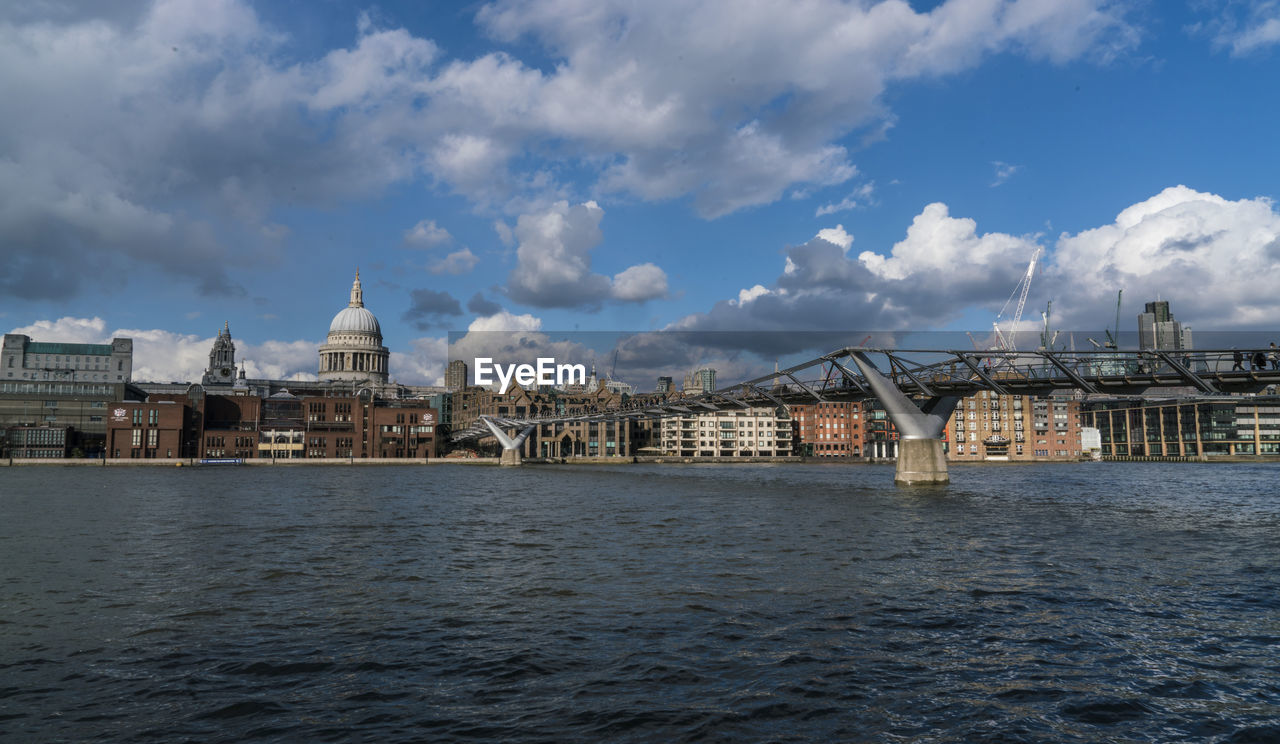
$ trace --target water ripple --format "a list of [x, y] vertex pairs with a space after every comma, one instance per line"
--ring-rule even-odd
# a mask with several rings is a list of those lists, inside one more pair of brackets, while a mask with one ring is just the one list
[[0, 621], [0, 738], [6, 741], [785, 742], [886, 740], [939, 742], [1280, 741], [1280, 589], [1268, 556], [1280, 555], [1280, 504], [1271, 467], [1246, 465], [1084, 465], [957, 469], [949, 489], [895, 489], [889, 468], [824, 466], [660, 466], [496, 468], [260, 469], [11, 469], [0, 505], [0, 564], [8, 568]]

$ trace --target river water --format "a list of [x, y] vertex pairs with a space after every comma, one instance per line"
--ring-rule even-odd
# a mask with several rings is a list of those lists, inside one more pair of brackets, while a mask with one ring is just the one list
[[954, 468], [949, 488], [895, 489], [890, 467], [798, 465], [531, 466], [527, 467], [13, 468], [0, 471], [0, 735], [5, 742], [476, 741], [530, 742], [1133, 741], [1280, 742], [1280, 467], [1220, 464], [1075, 464]]

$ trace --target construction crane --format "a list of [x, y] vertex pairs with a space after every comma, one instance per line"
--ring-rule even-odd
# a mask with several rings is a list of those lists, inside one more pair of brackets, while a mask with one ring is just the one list
[[[1000, 348], [1009, 351], [1016, 351], [1016, 335], [1025, 306], [1037, 261], [1043, 249], [1038, 246], [1033, 254], [1025, 274], [1004, 305], [993, 324]], [[1018, 297], [1018, 302], [1010, 325], [1011, 329], [1007, 337], [1000, 331], [1000, 320], [1016, 293]]]
[[1105, 330], [1107, 340], [1105, 347], [1109, 349], [1118, 349], [1118, 340], [1120, 323], [1121, 305], [1123, 289], [1119, 289], [1117, 296], [1116, 313], [1114, 329], [1114, 333], [1110, 330]]

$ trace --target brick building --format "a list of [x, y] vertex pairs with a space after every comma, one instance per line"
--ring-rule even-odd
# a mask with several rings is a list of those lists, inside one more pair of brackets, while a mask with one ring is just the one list
[[[476, 423], [480, 416], [523, 418], [543, 416], [570, 416], [615, 409], [636, 399], [601, 386], [591, 391], [529, 390], [516, 387], [504, 394], [486, 388], [471, 386], [452, 395], [452, 426], [454, 430], [465, 429]], [[635, 428], [629, 420], [615, 421], [574, 421], [540, 425], [528, 438], [522, 448], [523, 456], [553, 458], [628, 456], [636, 454]], [[490, 439], [487, 446], [497, 447]]]
[[197, 386], [189, 395], [151, 396], [147, 402], [122, 404], [113, 409], [108, 426], [109, 456], [129, 458], [183, 457], [257, 459], [375, 458], [426, 458], [435, 456], [438, 412], [425, 401], [409, 400], [382, 401], [371, 396], [339, 397], [295, 396], [285, 391], [268, 396], [203, 394]]
[[116, 405], [109, 411], [106, 444], [106, 456], [116, 458], [147, 459], [193, 457], [190, 447], [183, 447], [190, 442], [188, 426], [191, 420], [189, 401], [155, 400], [148, 402], [123, 402]]
[[1023, 395], [1001, 395], [988, 391], [981, 391], [963, 399], [954, 411], [949, 427], [952, 442], [948, 457], [954, 461], [991, 460], [1027, 461], [1038, 460], [1076, 460], [1081, 456], [1081, 405], [1079, 400], [1063, 396], [1035, 397]]
[[801, 404], [790, 406], [792, 417], [795, 423], [795, 452], [808, 457], [831, 458], [861, 457], [865, 448], [864, 403], [860, 401], [844, 401]]

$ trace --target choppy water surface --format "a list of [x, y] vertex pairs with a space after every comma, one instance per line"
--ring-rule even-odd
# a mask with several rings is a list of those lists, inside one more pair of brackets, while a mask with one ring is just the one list
[[7, 741], [638, 741], [1280, 741], [1280, 468], [1257, 465], [1086, 465], [956, 468], [946, 489], [898, 489], [886, 467], [830, 466], [405, 467], [349, 468], [16, 468], [0, 471], [0, 739]]

